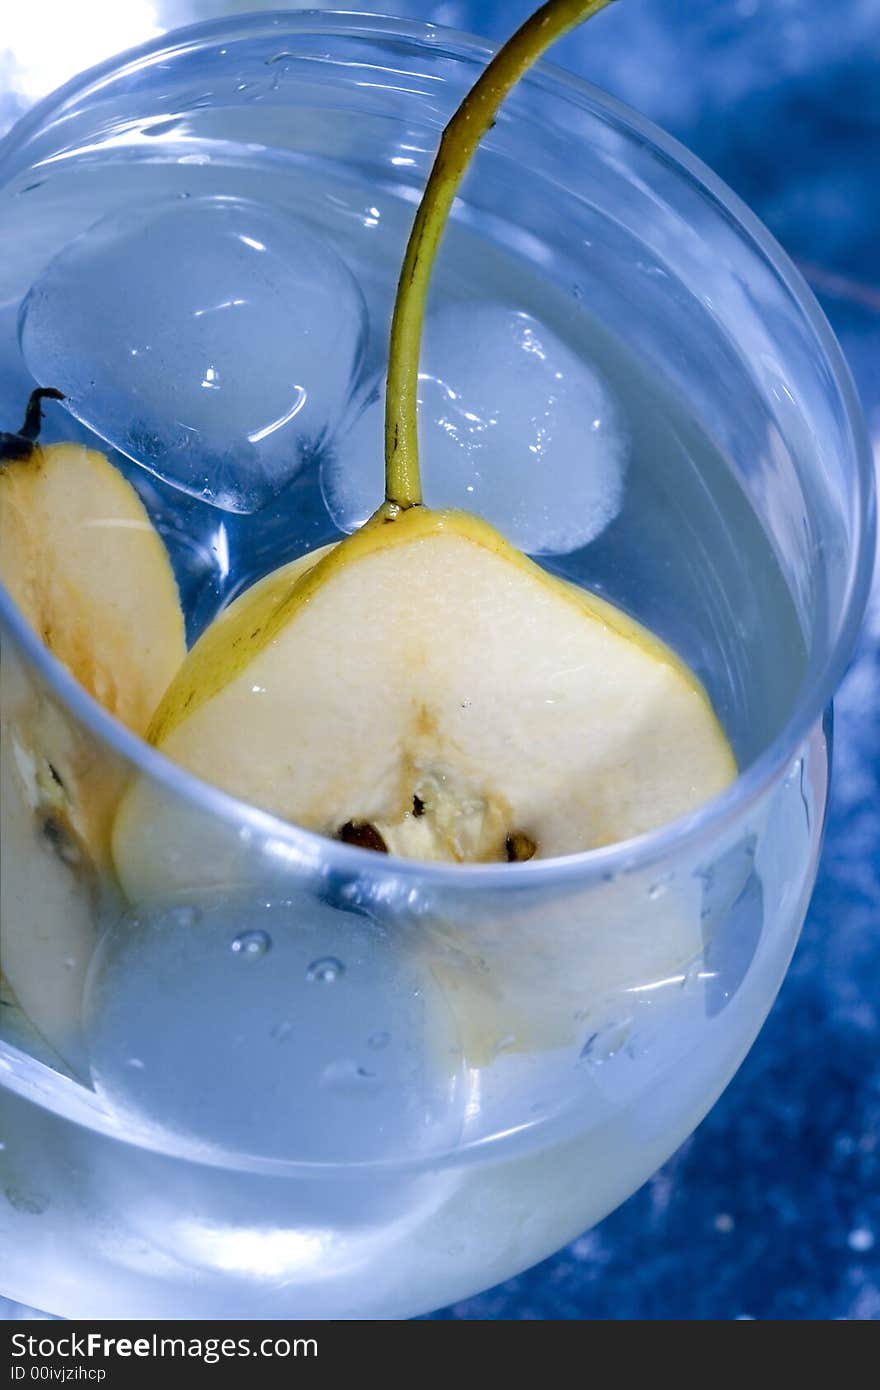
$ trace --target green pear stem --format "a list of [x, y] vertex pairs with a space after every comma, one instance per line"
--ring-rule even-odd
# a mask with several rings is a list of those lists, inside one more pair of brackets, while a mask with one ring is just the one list
[[493, 125], [500, 104], [530, 66], [559, 38], [609, 4], [612, 0], [547, 0], [502, 47], [473, 86], [443, 131], [440, 143], [411, 231], [398, 283], [391, 328], [386, 398], [385, 436], [386, 506], [392, 515], [422, 503], [418, 442], [417, 413], [419, 356], [426, 299], [436, 253], [460, 182], [484, 134]]

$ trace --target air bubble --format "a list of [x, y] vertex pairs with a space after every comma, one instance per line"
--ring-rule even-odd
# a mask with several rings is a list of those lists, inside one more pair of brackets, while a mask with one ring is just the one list
[[368, 1040], [368, 1046], [373, 1050], [382, 1050], [387, 1047], [391, 1040], [390, 1032], [384, 1031], [372, 1034]]
[[271, 948], [271, 938], [268, 933], [262, 930], [248, 930], [237, 935], [231, 944], [231, 949], [233, 953], [249, 960], [257, 960], [265, 956]]
[[307, 981], [314, 983], [331, 984], [337, 981], [345, 972], [345, 965], [337, 957], [323, 957], [311, 963], [306, 972]]
[[323, 1070], [320, 1084], [337, 1092], [358, 1097], [375, 1093], [381, 1090], [382, 1084], [378, 1075], [354, 1061], [346, 1060], [333, 1061]]

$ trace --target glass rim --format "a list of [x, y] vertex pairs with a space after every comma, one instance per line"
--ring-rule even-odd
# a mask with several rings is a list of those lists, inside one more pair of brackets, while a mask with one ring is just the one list
[[[334, 870], [344, 877], [395, 878], [447, 890], [553, 886], [599, 879], [651, 865], [686, 846], [694, 847], [719, 833], [757, 801], [795, 755], [829, 703], [844, 672], [860, 628], [873, 574], [875, 525], [872, 451], [850, 371], [828, 321], [803, 277], [767, 229], [730, 188], [683, 145], [616, 97], [550, 62], [541, 61], [524, 78], [522, 84], [549, 83], [575, 105], [661, 156], [678, 177], [683, 174], [717, 203], [741, 242], [768, 263], [811, 330], [843, 407], [855, 462], [854, 544], [845, 597], [829, 653], [813, 680], [803, 682], [784, 726], [773, 741], [722, 792], [690, 812], [638, 836], [574, 854], [513, 864], [456, 865], [382, 856], [337, 841], [287, 822], [202, 780], [163, 755], [106, 711], [47, 649], [0, 584], [0, 617], [33, 667], [74, 718], [105, 745], [176, 798], [229, 825], [272, 840], [292, 868]], [[0, 193], [15, 172], [14, 155], [26, 152], [27, 142], [74, 99], [86, 97], [129, 71], [149, 67], [162, 55], [208, 47], [232, 38], [273, 33], [401, 39], [433, 48], [440, 40], [452, 57], [489, 60], [500, 44], [430, 23], [354, 11], [262, 11], [185, 26], [117, 55], [71, 79], [25, 114], [0, 142]]]

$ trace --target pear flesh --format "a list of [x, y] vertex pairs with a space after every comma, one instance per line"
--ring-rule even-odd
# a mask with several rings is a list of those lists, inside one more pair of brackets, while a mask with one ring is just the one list
[[[157, 703], [185, 655], [184, 626], [176, 585], [166, 551], [136, 492], [103, 455], [75, 444], [36, 447], [29, 457], [11, 458], [0, 467], [0, 577], [23, 615], [52, 653], [95, 699], [137, 734], [144, 734]], [[25, 1013], [54, 1048], [74, 1066], [82, 1064], [79, 1020], [82, 986], [100, 916], [115, 895], [110, 874], [109, 831], [126, 779], [123, 766], [52, 698], [8, 644], [0, 656], [0, 961], [3, 973]]]
[[[166, 755], [223, 790], [310, 830], [349, 839], [352, 827], [369, 827], [389, 852], [427, 860], [478, 862], [569, 854], [637, 835], [688, 811], [726, 786], [735, 773], [732, 754], [703, 689], [672, 652], [633, 621], [598, 598], [545, 573], [474, 516], [415, 507], [388, 521], [381, 514], [337, 547], [302, 559], [269, 577], [230, 607], [194, 647], [158, 709], [149, 736]], [[149, 791], [140, 782], [129, 791], [115, 829], [115, 860], [124, 884], [143, 885], [148, 876], [138, 858], [148, 841]]]

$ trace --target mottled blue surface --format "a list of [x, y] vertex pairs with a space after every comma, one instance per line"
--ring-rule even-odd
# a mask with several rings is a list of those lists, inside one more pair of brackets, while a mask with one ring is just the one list
[[[862, 643], [837, 701], [833, 796], [820, 878], [799, 949], [774, 1011], [739, 1074], [699, 1130], [649, 1183], [600, 1226], [534, 1270], [434, 1317], [526, 1319], [873, 1319], [880, 1318], [880, 592], [877, 586]], [[880, 4], [875, 0], [677, 0], [625, 0], [565, 41], [553, 56], [636, 106], [684, 141], [749, 202], [808, 275], [849, 357], [880, 452]], [[473, 3], [409, 4], [409, 13], [500, 36], [529, 12], [531, 3]]]

